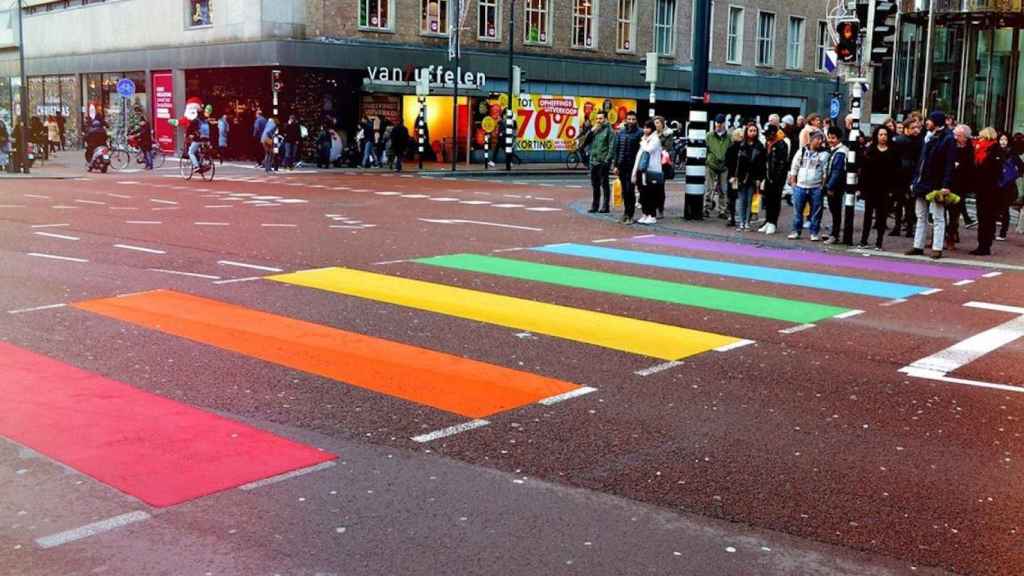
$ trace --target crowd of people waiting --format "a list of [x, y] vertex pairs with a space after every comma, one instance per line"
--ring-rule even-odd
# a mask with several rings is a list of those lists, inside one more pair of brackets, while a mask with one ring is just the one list
[[[914, 112], [901, 122], [886, 118], [870, 135], [858, 134], [856, 195], [864, 204], [858, 247], [882, 250], [885, 237], [905, 235], [914, 241], [908, 255], [923, 255], [931, 228], [930, 256], [937, 260], [960, 243], [960, 222], [978, 230], [978, 245], [970, 254], [990, 256], [993, 242], [1007, 239], [1011, 221], [1011, 207], [1021, 211], [1022, 196], [1017, 179], [1024, 177], [1024, 134], [999, 133], [989, 126], [974, 136], [971, 128], [938, 111], [925, 116]], [[729, 130], [725, 116], [718, 114], [706, 139], [706, 187], [703, 199], [698, 195], [684, 195], [684, 220], [718, 217], [740, 232], [751, 231], [762, 205], [766, 216], [758, 231], [770, 235], [778, 233], [783, 200], [794, 207], [789, 239], [800, 240], [807, 229], [811, 242], [838, 243], [842, 235], [847, 178], [848, 142], [854, 119], [848, 116], [841, 127], [815, 114], [799, 117], [771, 115], [763, 129], [754, 122]], [[661, 117], [646, 122], [641, 130], [632, 111], [615, 131], [600, 111], [587, 140], [593, 191], [591, 212], [610, 213], [609, 175], [619, 178], [624, 206], [622, 223], [654, 224], [663, 214], [665, 199], [665, 175], [673, 170], [670, 154], [675, 136]], [[968, 210], [968, 198], [974, 198], [976, 221]], [[822, 222], [826, 206], [832, 216], [823, 228]], [[1019, 218], [1016, 232], [1024, 234], [1024, 218]], [[636, 220], [634, 206], [639, 202], [643, 216]]]

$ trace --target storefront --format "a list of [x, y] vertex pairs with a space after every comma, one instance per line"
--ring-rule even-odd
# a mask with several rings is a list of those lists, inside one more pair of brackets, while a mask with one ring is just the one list
[[989, 126], [1014, 132], [1024, 132], [1024, 71], [1020, 55], [1024, 47], [1024, 17], [1019, 2], [1004, 2], [1000, 8], [979, 6], [936, 11], [932, 41], [932, 59], [930, 72], [927, 76], [928, 12], [909, 12], [902, 16], [894, 71], [887, 70], [893, 80], [891, 86], [886, 82], [886, 93], [892, 92], [892, 113], [898, 116], [909, 111], [922, 108], [943, 110], [976, 129]]

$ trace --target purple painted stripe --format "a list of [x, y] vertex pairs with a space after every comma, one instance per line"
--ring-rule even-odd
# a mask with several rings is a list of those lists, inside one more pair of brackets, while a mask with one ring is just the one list
[[897, 274], [957, 280], [977, 279], [989, 271], [984, 269], [939, 266], [920, 263], [890, 260], [882, 257], [847, 256], [821, 252], [815, 252], [793, 249], [778, 249], [726, 242], [667, 236], [633, 238], [632, 242], [649, 245], [674, 247], [689, 250], [758, 258], [769, 258], [774, 260], [805, 263]]

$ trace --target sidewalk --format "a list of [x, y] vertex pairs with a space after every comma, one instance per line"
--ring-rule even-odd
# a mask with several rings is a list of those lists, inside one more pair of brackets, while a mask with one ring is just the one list
[[[905, 256], [904, 252], [912, 248], [913, 240], [903, 235], [894, 238], [886, 233], [882, 251], [873, 250], [876, 232], [872, 230], [869, 241], [873, 248], [864, 250], [843, 245], [827, 245], [809, 240], [809, 232], [805, 229], [801, 240], [789, 240], [785, 237], [792, 231], [793, 208], [784, 202], [779, 219], [778, 233], [770, 236], [755, 231], [764, 223], [764, 210], [752, 231], [740, 232], [715, 216], [701, 221], [686, 221], [682, 219], [683, 194], [681, 184], [671, 183], [666, 202], [665, 218], [654, 225], [634, 225], [622, 227], [631, 234], [675, 234], [783, 249], [797, 249], [891, 257], [932, 262], [929, 256], [930, 239], [926, 245], [925, 256]], [[1019, 215], [1016, 210], [1011, 209], [1011, 223], [1006, 241], [993, 242], [992, 256], [973, 256], [968, 253], [977, 247], [977, 229], [969, 230], [960, 222], [960, 241], [954, 251], [944, 251], [940, 262], [993, 267], [1024, 271], [1024, 235], [1015, 232]], [[622, 215], [622, 208], [614, 209], [611, 214], [588, 214], [590, 197], [572, 203], [572, 207], [581, 214], [609, 222], [618, 222]], [[855, 213], [854, 246], [860, 241], [863, 212], [859, 210]], [[826, 207], [822, 220], [822, 234], [826, 234], [831, 221], [831, 214]]]

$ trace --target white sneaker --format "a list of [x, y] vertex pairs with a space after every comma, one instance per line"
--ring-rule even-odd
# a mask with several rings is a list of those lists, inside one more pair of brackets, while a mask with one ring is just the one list
[[773, 224], [768, 223], [770, 224], [766, 224], [765, 228], [764, 233], [768, 235], [773, 235], [777, 233], [777, 227]]
[[820, 236], [811, 234], [810, 240], [813, 242], [817, 242], [821, 240]]
[[488, 161], [487, 165], [492, 168], [496, 166], [496, 164], [492, 161]]
[[757, 231], [760, 233], [766, 233], [769, 228], [772, 225], [769, 223], [765, 223], [764, 225], [760, 227]]
[[791, 240], [796, 240], [800, 239], [801, 236], [799, 232], [792, 232], [786, 237]]

